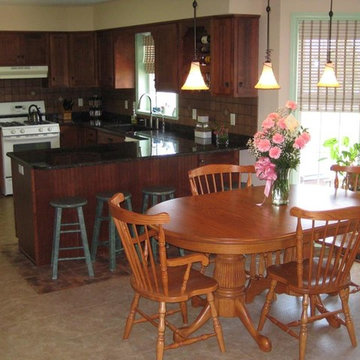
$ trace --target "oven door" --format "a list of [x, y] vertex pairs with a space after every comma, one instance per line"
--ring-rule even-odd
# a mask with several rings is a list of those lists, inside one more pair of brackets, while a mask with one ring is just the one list
[[15, 152], [42, 149], [58, 148], [60, 145], [60, 137], [59, 132], [55, 134], [48, 134], [20, 136], [10, 136], [2, 137], [2, 156], [3, 170], [2, 193], [5, 195], [9, 195], [13, 193], [12, 190], [11, 165], [11, 160], [6, 154], [9, 152]]

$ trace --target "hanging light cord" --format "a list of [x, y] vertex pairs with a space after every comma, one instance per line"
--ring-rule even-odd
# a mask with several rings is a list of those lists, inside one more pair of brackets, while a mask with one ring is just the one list
[[194, 61], [197, 61], [197, 54], [196, 39], [197, 35], [196, 30], [197, 23], [196, 25], [196, 11], [197, 5], [198, 5], [196, 0], [193, 1], [194, 15]]
[[271, 51], [269, 47], [269, 34], [270, 26], [269, 21], [271, 8], [270, 7], [270, 0], [268, 0], [268, 4], [266, 8], [267, 14], [267, 45], [265, 58], [265, 62], [271, 62]]
[[330, 17], [329, 26], [328, 42], [327, 51], [327, 63], [329, 63], [331, 62], [330, 55], [330, 50], [332, 27], [332, 21], [333, 13], [332, 8], [333, 4], [333, 0], [331, 0], [330, 4], [329, 19]]

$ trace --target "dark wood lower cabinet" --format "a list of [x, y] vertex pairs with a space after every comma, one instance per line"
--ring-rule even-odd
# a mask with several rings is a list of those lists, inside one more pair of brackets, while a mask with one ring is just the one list
[[[188, 170], [207, 163], [218, 163], [223, 162], [239, 164], [239, 150], [227, 150], [217, 152], [135, 159], [131, 161], [122, 161], [105, 164], [54, 169], [35, 169], [12, 158], [12, 165], [16, 234], [18, 238], [20, 250], [37, 265], [49, 264], [51, 256], [54, 210], [49, 204], [49, 200], [65, 196], [81, 196], [87, 199], [88, 203], [84, 208], [84, 212], [89, 242], [91, 241], [95, 214], [96, 201], [95, 196], [98, 192], [111, 190], [118, 191], [126, 190], [131, 192], [134, 210], [140, 211], [142, 200], [142, 190], [144, 186], [160, 184], [165, 185], [172, 185], [176, 187], [176, 196], [185, 196], [190, 194], [187, 174]], [[71, 234], [74, 245], [80, 240]], [[23, 166], [23, 171], [19, 172], [19, 165]]]

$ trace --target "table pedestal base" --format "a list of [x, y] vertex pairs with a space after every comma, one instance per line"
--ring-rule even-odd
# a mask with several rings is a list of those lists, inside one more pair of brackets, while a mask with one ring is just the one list
[[[260, 334], [255, 327], [245, 306], [245, 259], [243, 255], [217, 255], [215, 261], [214, 278], [218, 281], [219, 287], [215, 293], [215, 302], [219, 317], [238, 317], [242, 322], [247, 330], [254, 339], [262, 351], [269, 352], [272, 348], [270, 340], [266, 337]], [[211, 318], [210, 306], [206, 305], [203, 309], [194, 323], [189, 327], [185, 327], [180, 330], [178, 336], [187, 337], [197, 330], [207, 321]]]

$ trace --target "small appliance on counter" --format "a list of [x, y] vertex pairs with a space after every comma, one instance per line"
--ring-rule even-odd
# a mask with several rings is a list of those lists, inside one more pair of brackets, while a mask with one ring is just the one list
[[89, 105], [90, 125], [93, 126], [98, 126], [100, 127], [102, 123], [101, 119], [102, 115], [102, 98], [97, 95], [93, 95], [89, 100]]
[[212, 142], [212, 133], [211, 129], [209, 125], [209, 120], [208, 116], [198, 116], [198, 118], [196, 126], [194, 131], [195, 139], [195, 143], [203, 145], [211, 144]]

